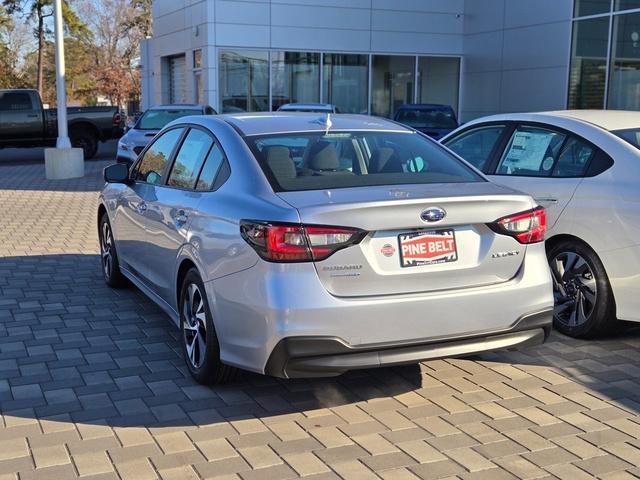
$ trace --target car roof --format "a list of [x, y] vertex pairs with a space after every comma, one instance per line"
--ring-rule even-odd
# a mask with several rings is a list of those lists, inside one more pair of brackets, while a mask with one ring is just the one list
[[[327, 130], [327, 117], [329, 117], [331, 125], [329, 129], [333, 131], [351, 131], [355, 130], [366, 131], [411, 132], [413, 130], [383, 118], [362, 115], [342, 114], [327, 114], [315, 112], [263, 112], [259, 113], [227, 114], [215, 116], [219, 120], [223, 120], [244, 136], [277, 134], [284, 133], [314, 132]], [[211, 119], [206, 117], [199, 117], [203, 124]]]
[[174, 110], [172, 109], [178, 110], [187, 108], [192, 109], [201, 109], [203, 110], [208, 107], [207, 105], [197, 104], [190, 104], [186, 103], [184, 104], [169, 104], [159, 105], [153, 106], [148, 108], [148, 110]]
[[290, 108], [294, 109], [307, 108], [318, 108], [335, 109], [334, 105], [325, 103], [287, 103], [289, 104], [284, 104], [279, 107], [281, 109], [285, 109]]
[[565, 110], [563, 111], [553, 111], [526, 113], [515, 113], [494, 115], [477, 119], [469, 123], [474, 123], [492, 121], [537, 121], [543, 123], [549, 123], [553, 124], [555, 120], [561, 119], [565, 120], [574, 121], [583, 124], [590, 124], [605, 130], [610, 131], [620, 130], [632, 128], [640, 128], [640, 112], [632, 111], [608, 110]]

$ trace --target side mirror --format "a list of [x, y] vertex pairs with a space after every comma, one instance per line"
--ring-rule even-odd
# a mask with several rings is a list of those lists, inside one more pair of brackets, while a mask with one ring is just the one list
[[108, 166], [104, 169], [103, 173], [105, 182], [110, 183], [129, 183], [129, 168], [126, 164], [122, 163], [117, 163]]

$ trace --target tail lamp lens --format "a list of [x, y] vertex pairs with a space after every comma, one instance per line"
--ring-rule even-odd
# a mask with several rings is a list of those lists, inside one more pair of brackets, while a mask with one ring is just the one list
[[245, 240], [263, 259], [274, 262], [307, 262], [324, 260], [337, 251], [360, 242], [367, 233], [356, 228], [307, 226], [296, 224], [284, 224], [265, 222], [243, 221], [241, 225], [241, 234]]
[[544, 241], [547, 225], [545, 208], [541, 207], [535, 209], [501, 218], [492, 224], [492, 228], [499, 233], [505, 234], [515, 237], [521, 244], [529, 244]]

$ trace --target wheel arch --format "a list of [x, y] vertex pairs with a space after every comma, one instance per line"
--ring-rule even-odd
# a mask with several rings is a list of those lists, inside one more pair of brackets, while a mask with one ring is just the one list
[[108, 214], [107, 209], [103, 203], [100, 203], [97, 214], [97, 224], [99, 229], [100, 227], [100, 223], [102, 218], [104, 214]]
[[94, 134], [96, 138], [99, 142], [101, 139], [100, 133], [97, 127], [93, 124], [89, 122], [81, 120], [70, 124], [69, 129], [70, 136], [73, 131], [86, 130]]
[[180, 263], [178, 267], [176, 276], [175, 293], [175, 300], [176, 310], [178, 311], [179, 308], [180, 296], [183, 283], [188, 271], [193, 268], [199, 271], [198, 267], [196, 265], [194, 261], [189, 258], [183, 258]]
[[580, 243], [590, 249], [600, 262], [604, 270], [610, 287], [613, 300], [615, 305], [617, 305], [616, 298], [616, 293], [610, 280], [609, 270], [608, 270], [607, 266], [595, 249], [587, 242], [581, 238], [577, 236], [565, 233], [561, 233], [553, 236], [546, 240], [545, 245], [547, 253], [557, 244], [563, 241], [572, 241]]

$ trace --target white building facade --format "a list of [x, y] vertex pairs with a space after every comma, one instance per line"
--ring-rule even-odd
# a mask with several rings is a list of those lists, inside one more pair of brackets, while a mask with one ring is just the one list
[[[609, 100], [628, 96], [613, 84], [627, 87], [636, 77], [621, 66], [617, 75], [615, 51], [626, 52], [621, 62], [634, 54], [633, 40], [636, 15], [640, 24], [640, 0], [434, 0], [155, 0], [153, 4], [154, 36], [142, 44], [142, 108], [163, 103], [207, 103], [220, 112], [276, 110], [281, 104], [292, 102], [321, 102], [337, 104], [341, 111], [391, 116], [399, 105], [407, 103], [442, 103], [452, 105], [462, 121], [499, 112], [609, 106]], [[623, 45], [613, 49], [619, 36]]]

